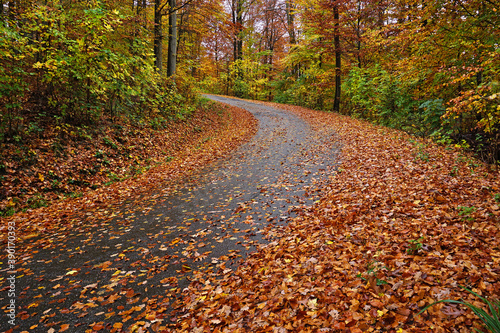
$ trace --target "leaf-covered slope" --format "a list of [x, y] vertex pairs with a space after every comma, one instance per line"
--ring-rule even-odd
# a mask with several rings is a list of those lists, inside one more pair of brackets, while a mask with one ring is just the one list
[[[209, 108], [200, 109], [187, 121], [180, 121], [170, 124], [163, 130], [144, 129], [140, 131], [135, 128], [131, 134], [126, 131], [134, 127], [130, 125], [120, 131], [119, 135], [124, 141], [118, 144], [115, 138], [111, 139], [114, 145], [104, 143], [102, 137], [87, 142], [93, 149], [87, 149], [79, 140], [68, 138], [65, 142], [66, 155], [59, 155], [42, 147], [50, 144], [50, 140], [32, 142], [29, 149], [35, 152], [38, 158], [36, 163], [23, 167], [4, 154], [5, 162], [8, 166], [6, 179], [1, 189], [10, 193], [43, 193], [46, 200], [53, 203], [49, 206], [30, 210], [2, 219], [16, 222], [17, 237], [24, 239], [35, 237], [42, 233], [50, 233], [56, 230], [61, 231], [79, 221], [79, 217], [88, 212], [86, 219], [97, 220], [109, 210], [125, 204], [132, 206], [141, 204], [144, 196], [153, 201], [155, 196], [172, 191], [174, 183], [210, 162], [226, 156], [232, 150], [255, 133], [257, 125], [251, 114], [241, 109], [214, 104]], [[51, 183], [50, 177], [58, 177], [59, 183], [73, 191], [83, 191], [83, 196], [56, 201], [62, 196], [56, 192], [44, 191]], [[88, 191], [88, 184], [102, 185], [109, 180], [109, 174], [113, 174], [122, 181], [98, 188], [94, 191]], [[94, 174], [79, 172], [97, 164], [102, 170]], [[79, 183], [71, 183], [72, 175], [78, 175]], [[16, 195], [12, 194], [2, 201], [6, 204]], [[95, 157], [93, 151], [100, 151], [103, 156]], [[127, 173], [132, 167], [141, 172]], [[21, 182], [10, 181], [16, 178]], [[109, 161], [103, 164], [102, 160]]]
[[342, 145], [342, 163], [327, 188], [318, 188], [328, 192], [316, 205], [305, 210], [284, 229], [269, 231], [271, 242], [249, 257], [235, 272], [225, 271], [222, 275], [201, 273], [186, 292], [184, 314], [174, 330], [196, 332], [326, 332], [330, 331], [363, 332], [436, 332], [453, 331], [468, 332], [481, 327], [472, 313], [455, 305], [438, 304], [419, 317], [417, 311], [437, 299], [463, 299], [474, 304], [476, 300], [458, 286], [467, 286], [480, 295], [496, 298], [500, 296], [500, 250], [498, 241], [500, 216], [500, 179], [498, 171], [492, 171], [457, 151], [407, 136], [403, 133], [334, 114], [315, 112], [300, 108], [280, 105], [305, 117], [317, 128], [334, 128]]

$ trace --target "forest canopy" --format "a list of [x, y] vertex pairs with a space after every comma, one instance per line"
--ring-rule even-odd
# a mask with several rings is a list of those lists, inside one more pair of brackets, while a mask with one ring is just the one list
[[151, 116], [172, 117], [194, 100], [194, 86], [206, 92], [287, 103], [333, 111], [401, 129], [417, 135], [430, 136], [443, 143], [453, 143], [476, 150], [485, 161], [496, 163], [499, 157], [500, 123], [500, 58], [499, 5], [497, 1], [465, 0], [449, 1], [381, 0], [158, 0], [154, 2], [110, 0], [78, 2], [49, 0], [44, 2], [3, 0], [0, 14], [0, 139], [10, 141], [41, 132], [47, 123], [86, 125], [94, 123], [104, 116], [111, 119], [124, 116], [135, 121]]

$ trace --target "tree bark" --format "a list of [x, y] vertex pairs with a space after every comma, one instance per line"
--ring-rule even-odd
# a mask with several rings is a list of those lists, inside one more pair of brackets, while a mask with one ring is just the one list
[[177, 47], [177, 14], [175, 9], [176, 5], [176, 0], [169, 0], [169, 8], [170, 12], [169, 19], [169, 41], [168, 45], [167, 66], [167, 76], [170, 77], [175, 75], [176, 69]]
[[154, 48], [155, 66], [158, 73], [161, 74], [163, 65], [163, 38], [162, 21], [161, 4], [161, 0], [155, 0], [154, 13]]
[[294, 11], [292, 0], [286, 0], [286, 7], [287, 23], [289, 38], [289, 42], [292, 46], [296, 44], [296, 39], [294, 23], [294, 16], [293, 9]]
[[237, 0], [237, 24], [238, 28], [237, 49], [237, 59], [242, 59], [243, 52], [242, 47], [243, 49], [243, 1], [245, 0]]
[[235, 30], [233, 40], [233, 57], [234, 61], [242, 59], [243, 33], [243, 14], [244, 0], [232, 0], [232, 19]]
[[361, 10], [361, 2], [362, 1], [358, 0], [357, 13], [356, 34], [356, 46], [357, 50], [356, 55], [358, 64], [358, 68], [362, 68], [361, 51], [361, 38], [362, 40], [361, 34], [362, 36], [361, 29], [361, 20], [362, 22], [361, 15], [362, 15]]
[[340, 111], [340, 106], [341, 84], [341, 60], [340, 37], [339, 11], [337, 3], [333, 8], [334, 12], [334, 18], [335, 22], [334, 29], [334, 36], [335, 58], [335, 92], [333, 109], [336, 113]]

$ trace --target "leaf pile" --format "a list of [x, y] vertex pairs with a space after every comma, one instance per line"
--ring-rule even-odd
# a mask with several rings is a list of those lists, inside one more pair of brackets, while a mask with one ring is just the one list
[[342, 165], [331, 177], [331, 183], [315, 190], [325, 191], [325, 196], [311, 208], [300, 208], [300, 216], [291, 220], [286, 228], [268, 230], [267, 236], [271, 242], [249, 256], [235, 272], [199, 273], [185, 293], [184, 305], [174, 331], [205, 332], [423, 332], [468, 332], [482, 327], [473, 313], [453, 304], [439, 304], [417, 317], [418, 310], [439, 299], [460, 299], [478, 305], [477, 300], [458, 286], [466, 286], [478, 294], [494, 299], [500, 297], [499, 199], [500, 179], [498, 171], [493, 171], [454, 148], [438, 146], [429, 141], [414, 138], [400, 132], [334, 114], [316, 112], [296, 107], [279, 105], [304, 117], [317, 129], [334, 129], [342, 146]]
[[[16, 223], [18, 237], [26, 240], [54, 230], [63, 231], [80, 222], [83, 215], [90, 225], [90, 220], [108, 219], [114, 216], [108, 212], [121, 205], [137, 206], [145, 196], [150, 200], [172, 191], [181, 178], [188, 177], [192, 172], [200, 169], [210, 162], [224, 157], [233, 149], [248, 139], [255, 133], [257, 126], [255, 119], [245, 110], [213, 103], [211, 108], [200, 109], [187, 121], [175, 122], [162, 131], [155, 131], [151, 129], [133, 130], [130, 124], [113, 138], [113, 142], [120, 136], [124, 141], [120, 144], [105, 146], [98, 140], [92, 140], [84, 143], [68, 139], [65, 148], [69, 155], [58, 156], [52, 152], [43, 149], [48, 143], [41, 140], [31, 143], [32, 149], [41, 158], [38, 162], [28, 167], [21, 167], [12, 159], [5, 163], [9, 165], [2, 190], [11, 193], [1, 204], [8, 205], [12, 200], [12, 196], [22, 192], [29, 193], [44, 192], [45, 197], [52, 205], [35, 209], [30, 209], [2, 219]], [[84, 192], [81, 197], [70, 197], [60, 201], [61, 196], [55, 193], [44, 191], [52, 174], [62, 180], [66, 180], [65, 186]], [[98, 149], [107, 160], [106, 169], [92, 175], [79, 172], [96, 163], [95, 156], [91, 156], [91, 151], [85, 148], [85, 144]], [[115, 174], [119, 181], [89, 192], [89, 183], [101, 185], [109, 180], [109, 173]], [[132, 166], [140, 171], [134, 176], [125, 177]], [[80, 177], [78, 182], [71, 185], [71, 174]], [[125, 157], [121, 152], [130, 148]], [[5, 222], [1, 228], [7, 227]]]

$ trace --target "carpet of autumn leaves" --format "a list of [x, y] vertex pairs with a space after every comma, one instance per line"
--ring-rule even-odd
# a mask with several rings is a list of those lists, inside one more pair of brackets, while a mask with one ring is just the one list
[[[114, 182], [139, 175], [156, 165], [178, 159], [187, 146], [194, 148], [215, 138], [231, 126], [239, 126], [237, 122], [229, 124], [234, 117], [239, 121], [249, 120], [249, 116], [242, 116], [236, 111], [227, 112], [224, 108], [218, 110], [211, 102], [198, 107], [193, 114], [184, 119], [178, 119], [153, 126], [125, 121], [105, 121], [92, 127], [77, 127], [69, 125], [50, 126], [43, 133], [27, 138], [22, 142], [1, 143], [0, 164], [0, 212], [18, 211], [45, 206], [54, 201], [66, 197], [78, 197], [89, 189], [95, 189]], [[242, 133], [229, 135], [228, 140], [232, 140], [231, 135], [247, 135]], [[237, 127], [232, 130], [237, 131]]]
[[322, 113], [296, 107], [279, 105], [306, 118], [318, 130], [335, 129], [342, 148], [341, 162], [336, 174], [332, 174], [330, 184], [316, 189], [326, 194], [314, 206], [301, 210], [299, 217], [292, 219], [286, 227], [268, 231], [269, 244], [262, 246], [243, 261], [237, 270], [215, 273], [199, 272], [185, 293], [184, 306], [179, 309], [176, 331], [197, 332], [469, 332], [483, 327], [471, 311], [454, 304], [440, 303], [421, 315], [416, 315], [423, 307], [437, 300], [448, 299], [462, 300], [482, 306], [479, 300], [459, 287], [465, 286], [486, 297], [496, 299], [500, 296], [500, 247], [498, 242], [500, 222], [500, 179], [498, 170], [492, 170], [454, 148], [438, 146], [429, 141], [408, 136], [404, 133], [335, 114]]
[[[82, 141], [69, 137], [65, 140], [64, 155], [59, 155], [51, 149], [44, 149], [56, 139], [36, 140], [30, 143], [30, 149], [37, 156], [36, 163], [25, 166], [6, 156], [15, 148], [6, 146], [3, 154], [7, 168], [1, 190], [5, 192], [2, 204], [8, 206], [15, 196], [20, 199], [26, 198], [19, 193], [43, 193], [48, 206], [17, 213], [13, 216], [1, 218], [6, 221], [14, 221], [17, 227], [17, 237], [26, 241], [42, 234], [49, 234], [55, 230], [60, 231], [81, 223], [82, 219], [97, 221], [105, 217], [109, 218], [108, 212], [124, 205], [137, 207], [145, 197], [150, 200], [171, 192], [183, 179], [211, 162], [224, 157], [255, 133], [257, 124], [251, 114], [241, 109], [210, 103], [208, 107], [198, 109], [188, 120], [177, 121], [167, 125], [162, 131], [145, 128], [139, 129], [131, 124], [122, 124], [119, 133], [114, 126], [105, 126], [106, 137], [114, 144], [106, 144], [102, 139]], [[83, 195], [76, 197], [64, 197], [57, 191], [43, 191], [50, 186], [50, 177], [60, 179], [61, 187], [68, 191], [81, 191]], [[121, 181], [106, 184], [111, 173], [117, 176]], [[78, 172], [99, 165], [99, 171], [95, 173]], [[127, 173], [131, 167], [141, 171], [133, 174]], [[28, 202], [19, 200], [19, 207], [26, 207]], [[71, 182], [72, 177], [78, 177], [79, 182]], [[93, 191], [88, 184], [94, 184], [97, 188]], [[102, 153], [95, 157], [94, 151]], [[92, 225], [92, 221], [87, 221], [86, 224]]]

